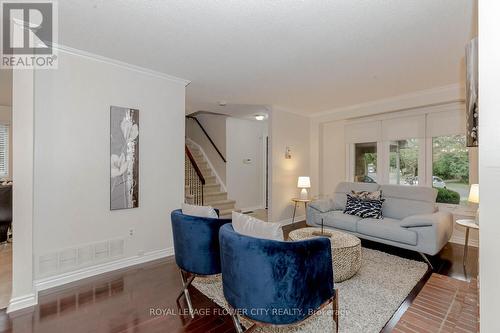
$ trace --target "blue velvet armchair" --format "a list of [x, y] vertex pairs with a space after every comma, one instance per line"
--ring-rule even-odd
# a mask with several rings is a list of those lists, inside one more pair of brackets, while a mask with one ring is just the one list
[[177, 298], [177, 302], [184, 294], [192, 318], [194, 313], [189, 293], [188, 288], [196, 276], [208, 276], [221, 273], [220, 253], [219, 242], [219, 230], [223, 224], [231, 223], [231, 219], [224, 219], [197, 217], [183, 214], [181, 210], [176, 210], [171, 213], [171, 217], [176, 263], [180, 269], [180, 273], [183, 285], [183, 289]]
[[286, 242], [255, 238], [239, 234], [234, 231], [232, 225], [223, 225], [219, 233], [221, 252], [222, 275], [224, 296], [232, 309], [233, 319], [237, 332], [244, 332], [238, 317], [242, 316], [255, 323], [249, 330], [259, 326], [270, 326], [292, 325], [302, 321], [318, 310], [333, 302], [333, 320], [335, 324], [335, 329], [338, 333], [338, 294], [334, 287], [330, 239], [320, 237], [302, 241]]

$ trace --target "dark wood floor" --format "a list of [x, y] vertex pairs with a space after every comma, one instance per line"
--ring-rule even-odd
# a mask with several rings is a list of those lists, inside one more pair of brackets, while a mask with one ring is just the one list
[[[30, 311], [10, 317], [4, 311], [0, 311], [0, 333], [49, 333], [68, 332], [73, 333], [88, 332], [96, 333], [163, 332], [222, 332], [234, 332], [231, 319], [216, 305], [195, 289], [191, 288], [193, 303], [198, 312], [194, 320], [182, 313], [185, 306], [183, 299], [181, 310], [176, 304], [175, 299], [181, 287], [180, 277], [172, 257], [161, 260], [91, 278], [43, 292], [39, 296], [39, 305]], [[432, 260], [438, 273], [464, 280], [477, 276], [477, 249], [470, 248], [467, 268], [462, 267], [463, 246], [450, 243]], [[403, 303], [383, 331], [388, 333], [392, 330], [423, 287], [430, 276], [430, 271], [416, 287]], [[418, 254], [393, 248], [370, 242], [363, 242], [363, 246], [377, 249], [413, 259], [420, 260]]]

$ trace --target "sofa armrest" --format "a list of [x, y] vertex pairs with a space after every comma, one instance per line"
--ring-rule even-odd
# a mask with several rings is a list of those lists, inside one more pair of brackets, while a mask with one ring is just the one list
[[316, 200], [308, 204], [308, 206], [317, 210], [323, 213], [334, 210], [334, 203], [332, 199], [318, 199], [320, 200]]
[[441, 224], [452, 224], [452, 214], [448, 212], [440, 211], [432, 214], [424, 214], [408, 216], [402, 220], [400, 226], [405, 228], [422, 227], [431, 226]]

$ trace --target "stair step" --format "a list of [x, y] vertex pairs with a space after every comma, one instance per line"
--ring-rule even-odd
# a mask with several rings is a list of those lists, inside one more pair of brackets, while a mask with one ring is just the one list
[[204, 176], [206, 182], [205, 184], [208, 185], [217, 185], [217, 181], [215, 176], [213, 175], [209, 176], [205, 176], [207, 177]]
[[219, 184], [209, 184], [211, 185], [206, 184], [204, 187], [204, 193], [208, 194], [216, 192], [220, 192], [221, 188]]
[[204, 203], [208, 205], [211, 205], [212, 202], [219, 202], [225, 200], [227, 200], [227, 192], [216, 192], [212, 193], [204, 193]]
[[207, 169], [203, 169], [201, 170], [200, 170], [204, 178], [206, 178], [213, 175], [211, 170]]
[[222, 218], [230, 218], [232, 217], [232, 213], [233, 211], [237, 212], [241, 212], [241, 210], [239, 209], [227, 209], [225, 210], [220, 210], [219, 213], [219, 217]]
[[234, 200], [221, 200], [219, 201], [215, 201], [210, 203], [210, 207], [211, 206], [220, 210], [220, 211], [229, 210], [234, 210], [235, 202]]
[[[221, 188], [219, 184], [206, 184], [204, 187], [204, 193], [207, 194], [213, 193], [216, 192], [221, 192]], [[189, 193], [189, 187], [187, 186], [185, 186], [185, 193]]]

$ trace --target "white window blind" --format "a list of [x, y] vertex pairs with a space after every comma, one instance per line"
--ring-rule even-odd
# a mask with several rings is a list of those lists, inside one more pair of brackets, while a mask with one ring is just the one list
[[9, 169], [8, 171], [9, 161], [9, 126], [4, 124], [0, 124], [0, 177], [5, 177], [8, 175]]

